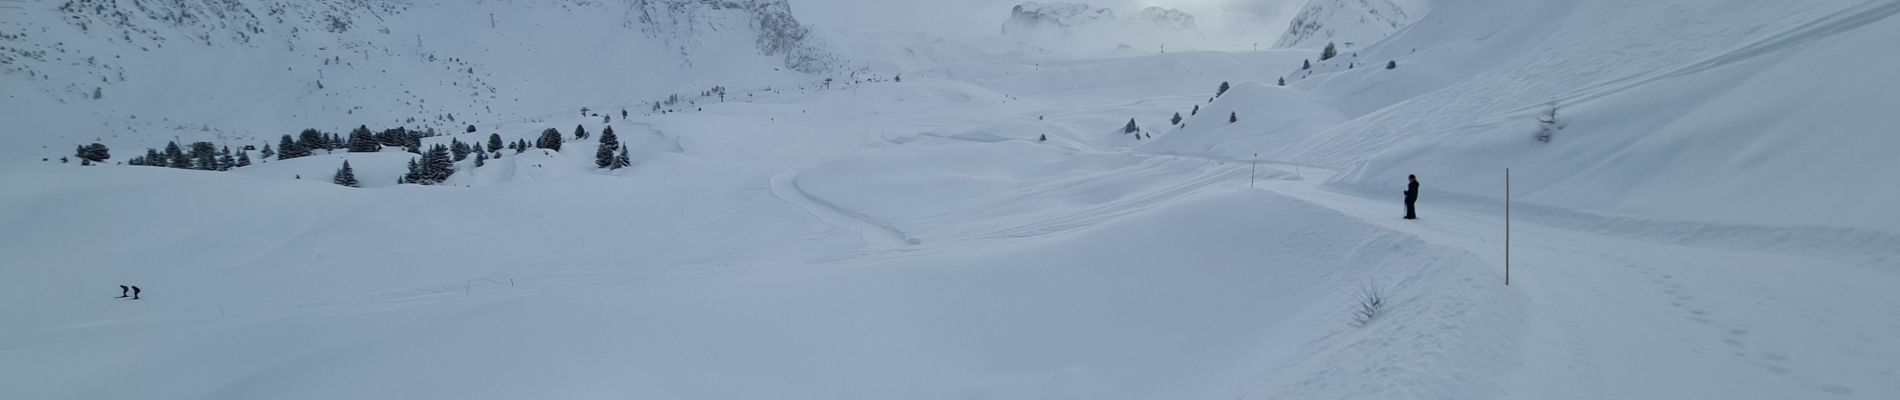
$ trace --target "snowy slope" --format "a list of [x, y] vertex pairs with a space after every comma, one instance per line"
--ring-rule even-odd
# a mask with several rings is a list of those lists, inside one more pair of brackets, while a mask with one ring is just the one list
[[8, 147], [3, 158], [10, 163], [64, 155], [74, 145], [100, 141], [126, 155], [175, 139], [185, 142], [208, 140], [227, 145], [259, 144], [309, 127], [337, 133], [364, 123], [378, 130], [400, 126], [448, 131], [474, 124], [486, 129], [590, 107], [602, 111], [646, 111], [650, 104], [676, 94], [691, 97], [716, 85], [741, 90], [798, 84], [819, 78], [798, 71], [818, 73], [849, 68], [797, 22], [786, 2], [777, 0], [695, 1], [691, 0], [414, 2], [343, 0], [296, 1], [240, 0], [214, 2], [138, 3], [95, 1], [24, 3], [0, 39], [7, 99], [0, 116], [16, 123], [8, 136], [24, 145]]
[[[36, 67], [22, 87], [7, 73], [6, 120], [65, 127], [120, 112], [167, 122], [120, 133], [139, 142], [227, 137], [256, 142], [309, 125], [337, 130], [432, 110], [464, 82], [425, 72], [424, 53], [400, 51], [413, 37], [495, 75], [481, 78], [523, 105], [461, 111], [425, 144], [531, 137], [545, 128], [613, 129], [632, 149], [633, 168], [595, 169], [592, 139], [504, 155], [479, 167], [465, 160], [443, 186], [393, 185], [410, 153], [337, 153], [263, 162], [226, 173], [117, 165], [92, 166], [32, 161], [0, 164], [0, 337], [0, 399], [92, 399], [136, 393], [149, 398], [1220, 399], [1883, 399], [1900, 397], [1899, 221], [1872, 210], [1897, 189], [1883, 184], [1897, 144], [1877, 130], [1893, 56], [1870, 51], [1897, 32], [1891, 2], [1446, 0], [1390, 36], [1303, 71], [1312, 46], [1251, 52], [1158, 51], [1075, 57], [935, 38], [836, 36], [791, 28], [858, 67], [813, 75], [764, 52], [757, 30], [773, 2], [372, 2], [285, 3], [287, 15], [324, 16], [329, 4], [349, 10], [354, 28], [339, 34], [312, 24], [293, 53], [266, 12], [256, 34], [237, 16], [181, 19], [222, 46], [169, 38], [164, 48], [124, 53], [129, 79], [97, 100], [48, 96], [93, 68]], [[258, 60], [346, 55], [367, 48], [370, 60], [318, 69], [337, 91], [286, 90], [273, 81], [312, 64]], [[126, 49], [61, 22], [19, 41], [92, 43], [72, 49]], [[1516, 175], [1508, 287], [1499, 187], [1505, 165]], [[1420, 220], [1402, 220], [1396, 192], [1411, 172], [1425, 181]], [[7, 132], [63, 155], [77, 133], [42, 129]], [[1534, 113], [1555, 100], [1563, 128], [1549, 144], [1535, 141]], [[364, 189], [326, 182], [342, 160], [354, 165]], [[297, 115], [205, 114], [253, 104]], [[120, 283], [146, 289], [139, 301], [113, 299]], [[164, 94], [211, 83], [195, 102]], [[1369, 291], [1383, 299], [1369, 320], [1359, 317]], [[648, 104], [670, 93], [687, 97], [652, 114]], [[724, 100], [697, 94], [716, 84], [732, 88]], [[121, 158], [145, 146], [111, 142]], [[1143, 136], [1120, 131], [1133, 118]]]

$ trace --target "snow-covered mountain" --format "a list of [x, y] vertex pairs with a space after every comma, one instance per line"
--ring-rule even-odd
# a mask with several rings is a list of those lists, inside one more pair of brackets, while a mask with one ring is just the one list
[[15, 103], [0, 113], [29, 131], [59, 131], [66, 136], [26, 135], [35, 146], [99, 141], [129, 149], [159, 146], [152, 138], [256, 143], [305, 128], [341, 131], [356, 125], [444, 128], [494, 124], [559, 110], [585, 107], [641, 110], [673, 94], [693, 95], [715, 86], [749, 88], [792, 85], [819, 79], [812, 74], [849, 71], [851, 64], [835, 56], [793, 16], [785, 0], [445, 1], [316, 0], [243, 0], [148, 2], [78, 0], [22, 3], [0, 37], [0, 75]]
[[1306, 4], [1293, 19], [1274, 45], [1280, 48], [1318, 48], [1332, 42], [1349, 48], [1368, 45], [1416, 21], [1428, 12], [1435, 0], [1307, 0]]
[[[0, 76], [0, 399], [188, 398], [193, 399], [1210, 399], [1894, 399], [1900, 388], [1900, 214], [1890, 213], [1900, 142], [1885, 114], [1900, 103], [1900, 52], [1883, 51], [1900, 32], [1900, 4], [1890, 0], [1441, 0], [1406, 24], [1321, 62], [1315, 42], [1257, 51], [1187, 51], [1111, 36], [1067, 53], [920, 34], [845, 36], [795, 28], [777, 3], [702, 1], [93, 1], [73, 20], [55, 4], [0, 0], [7, 73]], [[341, 134], [358, 125], [441, 128], [416, 146], [460, 144], [461, 161], [385, 148], [272, 157], [240, 147], [308, 127]], [[256, 163], [223, 171], [119, 164], [169, 140], [225, 142]], [[798, 42], [848, 67], [807, 74], [772, 49]], [[397, 183], [411, 162], [451, 174], [434, 185]], [[1418, 220], [1401, 219], [1408, 175], [1418, 175]], [[97, 8], [116, 4], [142, 16], [122, 30]], [[346, 162], [361, 188], [336, 184]], [[121, 285], [143, 287], [141, 299], [119, 298]], [[1105, 53], [1100, 44], [1156, 47]]]
[[1010, 16], [1003, 23], [1001, 32], [1006, 37], [1059, 53], [1086, 53], [1115, 48], [1127, 50], [1140, 49], [1157, 49], [1173, 43], [1177, 49], [1191, 49], [1208, 45], [1200, 42], [1204, 37], [1192, 15], [1180, 10], [1160, 7], [1147, 7], [1125, 16], [1118, 16], [1112, 9], [1084, 4], [1059, 2], [1052, 3], [1028, 2], [1013, 7]]

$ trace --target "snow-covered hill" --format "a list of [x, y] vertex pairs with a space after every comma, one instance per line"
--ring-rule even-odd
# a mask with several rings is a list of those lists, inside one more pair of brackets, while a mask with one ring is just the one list
[[[9, 15], [62, 16], [56, 5], [0, 16], [7, 46], [55, 45], [5, 53], [4, 134], [0, 186], [0, 399], [186, 398], [217, 399], [457, 398], [874, 399], [1894, 399], [1900, 388], [1900, 219], [1885, 211], [1900, 142], [1883, 131], [1900, 56], [1877, 50], [1900, 31], [1900, 5], [1888, 0], [1797, 2], [1761, 0], [1444, 0], [1396, 29], [1322, 62], [1315, 43], [1256, 51], [1051, 51], [923, 34], [837, 36], [795, 28], [780, 2], [678, 1], [278, 2], [270, 1], [79, 2], [149, 9], [125, 31], [49, 18], [16, 25]], [[117, 162], [165, 140], [259, 143], [308, 126], [341, 133], [359, 125], [442, 127], [416, 144], [528, 140], [553, 127], [563, 143], [445, 164], [455, 172], [438, 186], [395, 184], [415, 155], [390, 148], [274, 159], [237, 147], [257, 163], [225, 172], [39, 160], [101, 137]], [[849, 63], [825, 73], [802, 73], [769, 48], [801, 42]], [[612, 126], [632, 166], [598, 168], [599, 140], [572, 138]], [[1399, 219], [1406, 174], [1423, 181], [1418, 220]], [[328, 182], [344, 160], [354, 167], [361, 189]], [[1513, 169], [1511, 220], [1503, 214], [1504, 167]], [[141, 286], [141, 300], [116, 299], [119, 284]], [[1556, 122], [1537, 121], [1554, 103]]]
[[650, 104], [676, 94], [691, 96], [716, 86], [739, 89], [792, 86], [820, 79], [815, 74], [851, 72], [852, 64], [835, 56], [793, 16], [784, 0], [451, 1], [261, 0], [142, 2], [84, 0], [22, 3], [0, 38], [0, 58], [9, 104], [0, 114], [14, 126], [12, 137], [26, 146], [9, 146], [4, 155], [9, 162], [59, 155], [76, 143], [103, 142], [126, 153], [164, 145], [164, 140], [209, 140], [229, 145], [257, 144], [309, 127], [337, 133], [356, 126], [456, 129], [468, 124], [486, 128], [582, 108], [647, 111]]

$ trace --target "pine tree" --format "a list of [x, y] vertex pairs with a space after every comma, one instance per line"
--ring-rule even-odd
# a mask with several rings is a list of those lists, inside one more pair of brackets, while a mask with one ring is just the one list
[[248, 152], [239, 152], [237, 156], [235, 167], [244, 167], [253, 164], [248, 155]]
[[381, 150], [382, 144], [375, 139], [374, 135], [366, 125], [360, 125], [359, 127], [351, 131], [347, 143], [348, 152], [377, 152]]
[[328, 139], [326, 134], [314, 129], [307, 129], [299, 133], [296, 143], [299, 150], [296, 157], [302, 157], [312, 155], [317, 150], [321, 150], [326, 148]]
[[1199, 105], [1195, 105], [1191, 111], [1190, 116], [1197, 115], [1200, 108]]
[[191, 158], [184, 153], [176, 142], [169, 142], [165, 151], [167, 161], [166, 165], [172, 168], [185, 169], [191, 168], [192, 164]]
[[451, 158], [449, 147], [438, 144], [433, 146], [424, 154], [425, 170], [428, 174], [427, 178], [433, 183], [440, 183], [444, 181], [454, 173], [454, 162]]
[[1278, 86], [1285, 86], [1286, 84], [1284, 77], [1282, 77], [1278, 79]]
[[605, 128], [599, 138], [599, 145], [596, 156], [596, 165], [600, 168], [609, 168], [615, 164], [615, 155], [620, 146], [617, 137], [610, 126]]
[[1302, 70], [1309, 70], [1311, 69], [1310, 60], [1303, 60], [1303, 63]]
[[1171, 117], [1171, 125], [1179, 125], [1184, 118], [1177, 112]]
[[190, 145], [189, 154], [193, 167], [200, 170], [218, 170], [217, 148], [214, 143], [206, 142], [195, 142]]
[[267, 142], [263, 148], [260, 152], [261, 158], [268, 159], [277, 155], [276, 153]]
[[1132, 119], [1125, 125], [1124, 129], [1124, 133], [1130, 133], [1139, 132], [1140, 130], [1136, 123], [1134, 119], [1130, 118]]
[[481, 167], [485, 166], [485, 162], [488, 157], [486, 152], [476, 152], [475, 155], [474, 167]]
[[93, 162], [102, 162], [110, 158], [109, 149], [104, 145], [100, 143], [93, 143], [89, 145], [78, 146], [76, 153], [76, 157], [85, 160]]
[[1391, 70], [1396, 68], [1396, 62], [1397, 61], [1393, 60], [1388, 62], [1386, 69]]
[[279, 150], [278, 155], [280, 160], [285, 160], [297, 158], [307, 154], [292, 138], [290, 135], [283, 135], [280, 139]]
[[557, 152], [560, 151], [563, 139], [559, 131], [553, 128], [547, 128], [542, 134], [535, 144], [536, 148], [550, 149]]
[[1222, 95], [1230, 89], [1230, 84], [1224, 81], [1220, 85], [1217, 91], [1216, 98]]
[[217, 170], [222, 171], [227, 171], [232, 168], [237, 166], [237, 160], [228, 152], [220, 155], [218, 161]]
[[578, 140], [581, 139], [585, 139], [588, 137], [588, 133], [582, 125], [578, 125], [574, 131], [575, 138]]
[[1323, 61], [1329, 60], [1337, 56], [1337, 51], [1334, 43], [1329, 42], [1327, 46], [1323, 50], [1320, 59]]
[[501, 137], [497, 134], [492, 134], [492, 132], [487, 141], [487, 150], [490, 152], [496, 152], [503, 148], [503, 143]]
[[1046, 142], [1047, 140], [1046, 134], [1040, 134], [1039, 137], [1038, 142]]
[[530, 148], [525, 139], [518, 139], [518, 140], [514, 148], [516, 151], [516, 155], [524, 152]]
[[360, 184], [354, 176], [353, 170], [346, 159], [340, 169], [336, 173], [333, 179], [333, 183], [344, 186], [351, 187], [360, 187]]
[[458, 162], [466, 159], [472, 150], [468, 144], [452, 138], [452, 142], [450, 146], [450, 150], [453, 157], [453, 161]]
[[1229, 118], [1230, 123], [1234, 123], [1237, 122], [1237, 113], [1233, 112], [1230, 112], [1230, 120]]
[[620, 147], [620, 150], [617, 156], [615, 156], [613, 163], [611, 166], [612, 169], [617, 169], [630, 167], [631, 163], [627, 148], [623, 145], [615, 147]]
[[163, 167], [167, 166], [166, 163], [166, 158], [156, 149], [149, 148], [139, 165]]

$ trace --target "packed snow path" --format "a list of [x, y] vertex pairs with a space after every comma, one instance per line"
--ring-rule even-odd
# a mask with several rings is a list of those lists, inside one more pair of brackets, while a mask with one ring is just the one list
[[[1672, 245], [1642, 239], [1641, 231], [1622, 236], [1556, 228], [1522, 216], [1512, 223], [1512, 288], [1530, 303], [1525, 335], [1500, 346], [1522, 348], [1512, 363], [1519, 365], [1507, 398], [1892, 398], [1900, 393], [1900, 296], [1892, 292], [1900, 280], [1878, 264], [1752, 251]], [[1346, 213], [1374, 225], [1412, 235], [1429, 243], [1463, 249], [1480, 256], [1501, 285], [1503, 277], [1503, 221], [1501, 208], [1431, 199], [1431, 177], [1426, 176], [1419, 220], [1403, 220], [1396, 183], [1389, 199], [1372, 199], [1328, 191], [1303, 181], [1267, 181], [1264, 189]], [[1844, 259], [1891, 259], [1900, 248], [1861, 248], [1862, 254], [1839, 254]], [[1307, 167], [1306, 174], [1322, 182], [1332, 173]]]

